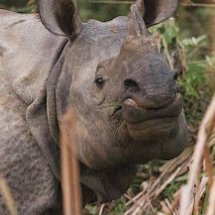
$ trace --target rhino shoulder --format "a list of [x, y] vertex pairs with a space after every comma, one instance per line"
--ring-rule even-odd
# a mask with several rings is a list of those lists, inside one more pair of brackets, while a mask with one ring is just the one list
[[21, 98], [28, 104], [32, 103], [37, 98], [37, 92], [39, 92], [43, 86], [53, 65], [57, 59], [60, 51], [67, 41], [65, 38], [56, 36], [49, 32], [42, 24], [37, 14], [19, 14], [2, 10], [0, 10], [0, 27], [1, 25], [0, 34], [0, 71], [1, 75], [13, 88], [17, 95]]

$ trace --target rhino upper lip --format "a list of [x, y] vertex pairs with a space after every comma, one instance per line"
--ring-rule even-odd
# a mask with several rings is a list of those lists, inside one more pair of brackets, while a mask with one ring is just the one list
[[163, 107], [161, 107], [157, 109], [147, 109], [141, 106], [135, 98], [129, 97], [128, 97], [123, 101], [122, 112], [124, 111], [128, 113], [130, 109], [131, 113], [132, 111], [138, 115], [138, 117], [132, 117], [132, 115], [124, 115], [124, 119], [129, 123], [139, 123], [148, 120], [159, 118], [173, 118], [178, 117], [182, 110], [183, 99], [180, 93], [177, 93], [175, 99], [170, 103]]

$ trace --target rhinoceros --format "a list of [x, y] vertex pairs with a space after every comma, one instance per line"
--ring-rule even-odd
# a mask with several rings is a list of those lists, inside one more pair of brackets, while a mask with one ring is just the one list
[[[171, 69], [159, 52], [155, 38], [148, 32], [147, 28], [168, 18], [173, 14], [177, 6], [177, 0], [144, 0], [132, 5], [128, 16], [120, 16], [104, 23], [93, 19], [85, 23], [80, 20], [76, 0], [40, 0], [39, 5], [39, 14], [18, 14], [10, 11], [0, 10], [0, 173], [7, 181], [14, 199], [19, 214], [61, 214], [62, 208], [61, 202], [59, 141], [60, 137], [59, 126], [62, 117], [69, 107], [72, 107], [76, 115], [77, 154], [80, 165], [80, 179], [83, 195], [83, 204], [94, 201], [106, 202], [117, 198], [127, 190], [132, 181], [138, 165], [153, 159], [170, 159], [181, 153], [187, 145], [187, 130], [186, 121], [182, 110], [183, 100], [176, 83], [177, 73]], [[0, 197], [0, 215], [8, 213], [4, 200]]]

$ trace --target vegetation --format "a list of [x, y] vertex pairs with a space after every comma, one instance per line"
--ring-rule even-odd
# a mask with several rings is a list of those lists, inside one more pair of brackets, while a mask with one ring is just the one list
[[[213, 70], [215, 63], [215, 58], [213, 57], [212, 38], [209, 33], [210, 27], [210, 22], [205, 22], [203, 17], [210, 17], [212, 13], [212, 9], [186, 8], [181, 8], [177, 14], [176, 19], [170, 19], [164, 23], [149, 29], [156, 37], [161, 51], [165, 56], [170, 66], [176, 68], [179, 72], [178, 82], [184, 97], [184, 110], [187, 118], [191, 136], [190, 141], [191, 145], [195, 143], [198, 127], [205, 111], [212, 97], [214, 76]], [[151, 201], [149, 206], [145, 207], [144, 214], [157, 214], [159, 210], [165, 211], [166, 203], [161, 204], [162, 201], [171, 202], [176, 198], [175, 195], [180, 188], [182, 184], [186, 183], [188, 176], [187, 168], [191, 161], [190, 156], [193, 149], [189, 149], [179, 158], [170, 162], [154, 161], [140, 167], [137, 175], [131, 187], [126, 194], [117, 200], [105, 205], [98, 207], [91, 205], [87, 205], [84, 213], [94, 215], [100, 213], [102, 214], [119, 215], [129, 211], [135, 204], [131, 200], [139, 193], [145, 189], [150, 189], [157, 182], [160, 186], [156, 187], [158, 190], [174, 173], [175, 169], [182, 167], [172, 179], [159, 194], [149, 196]], [[80, 0], [79, 5], [81, 9], [80, 13], [84, 21], [93, 18], [98, 19], [102, 21], [110, 19], [118, 15], [125, 15], [128, 11], [129, 5], [101, 4], [90, 3], [90, 1]], [[36, 11], [35, 1], [28, 1], [28, 5], [25, 0], [0, 0], [0, 6], [22, 12]], [[145, 197], [145, 194], [141, 194], [142, 201]], [[170, 168], [175, 168], [174, 171]]]

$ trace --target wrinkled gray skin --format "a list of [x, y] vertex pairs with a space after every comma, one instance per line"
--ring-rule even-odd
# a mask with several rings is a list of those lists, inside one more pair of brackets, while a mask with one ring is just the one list
[[[71, 106], [75, 112], [77, 120], [77, 127], [76, 132], [78, 139], [77, 145], [79, 159], [81, 167], [81, 179], [84, 203], [94, 201], [105, 202], [117, 198], [125, 192], [129, 186], [135, 173], [137, 164], [146, 162], [154, 158], [165, 159], [170, 159], [181, 153], [186, 146], [187, 129], [186, 124], [182, 111], [182, 97], [177, 91], [175, 80], [176, 73], [171, 70], [157, 50], [155, 41], [152, 36], [148, 34], [145, 25], [149, 26], [167, 19], [175, 10], [178, 1], [145, 0], [145, 4], [132, 5], [129, 17], [119, 17], [105, 23], [90, 19], [86, 24], [82, 24], [77, 11], [76, 2], [69, 0], [56, 1], [52, 0], [41, 0], [40, 5], [40, 18], [36, 15], [21, 15], [11, 12], [0, 10], [0, 150], [0, 172], [7, 180], [20, 214], [61, 214], [61, 201], [59, 184], [59, 125], [62, 116]], [[8, 214], [3, 197], [0, 197], [0, 214]], [[139, 11], [144, 12], [144, 23]]]

